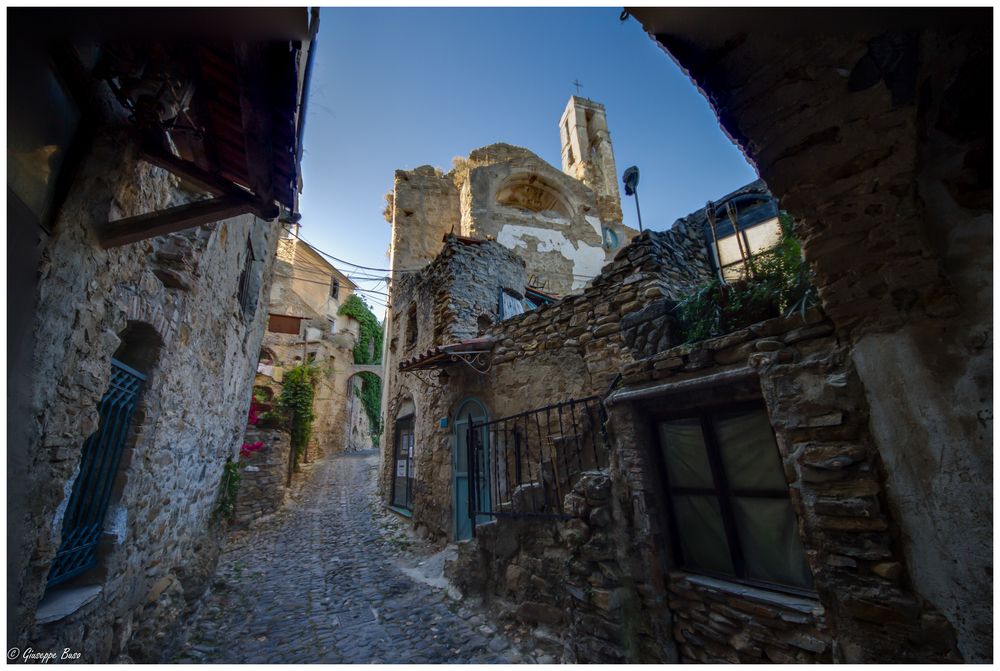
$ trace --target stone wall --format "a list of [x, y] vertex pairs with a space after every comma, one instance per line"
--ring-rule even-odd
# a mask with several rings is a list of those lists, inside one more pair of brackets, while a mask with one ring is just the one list
[[[383, 457], [380, 472], [381, 491], [388, 499], [394, 460], [389, 456], [394, 448], [397, 410], [405, 400], [417, 402], [415, 437], [415, 521], [428, 527], [434, 535], [450, 535], [452, 507], [448, 494], [451, 490], [451, 428], [440, 426], [439, 419], [450, 415], [456, 409], [448, 406], [454, 402], [440, 387], [429, 387], [423, 379], [397, 370], [400, 362], [423, 353], [432, 347], [459, 341], [480, 335], [498, 321], [500, 292], [503, 287], [523, 295], [526, 279], [523, 261], [496, 242], [472, 240], [448, 236], [438, 257], [420, 273], [404, 275], [393, 286], [393, 319], [388, 320], [383, 391], [384, 424]], [[412, 310], [416, 316], [414, 323], [407, 318]], [[411, 340], [413, 323], [418, 333]]]
[[[106, 661], [127, 650], [137, 659], [157, 659], [182, 603], [195, 598], [215, 565], [218, 535], [211, 522], [223, 466], [241, 444], [265, 313], [261, 307], [279, 227], [247, 216], [104, 251], [97, 243], [93, 227], [106, 221], [184, 202], [188, 196], [167, 173], [139, 161], [125, 133], [111, 130], [99, 136], [85, 160], [51, 236], [43, 245], [33, 359], [36, 375], [30, 403], [37, 422], [25, 448], [32, 457], [26, 480], [12, 484], [10, 495], [26, 503], [21, 524], [33, 531], [9, 551], [19, 582], [8, 587], [20, 593], [19, 608], [8, 615], [16, 624], [15, 644], [43, 649], [73, 648], [89, 662]], [[91, 601], [66, 617], [44, 623], [38, 614], [50, 563], [60, 541], [62, 513], [79, 465], [82, 443], [97, 426], [97, 403], [107, 388], [111, 357], [126, 339], [133, 365], [144, 367], [147, 377], [106, 520], [99, 567], [66, 584], [91, 589]], [[237, 286], [245, 258], [248, 234], [260, 260], [252, 266], [254, 296], [250, 313], [244, 314], [237, 301]]]
[[[605, 392], [623, 364], [633, 356], [623, 339], [622, 319], [648, 301], [664, 299], [676, 276], [664, 271], [664, 264], [675, 253], [675, 234], [646, 233], [624, 248], [584, 292], [500, 322], [496, 319], [500, 287], [524, 291], [524, 267], [520, 259], [496, 243], [450, 239], [439, 257], [421, 273], [402, 278], [394, 287], [393, 306], [397, 316], [390, 325], [386, 385], [386, 436], [381, 473], [382, 492], [387, 496], [391, 470], [392, 431], [396, 408], [407, 398], [417, 405], [415, 437], [414, 521], [436, 536], [451, 536], [453, 529], [452, 445], [454, 417], [464, 399], [472, 397], [481, 400], [492, 418], [503, 417], [553, 403]], [[460, 365], [450, 366], [443, 381], [435, 370], [418, 375], [398, 372], [399, 362], [439, 345], [482, 334], [495, 340], [490, 373], [483, 375]], [[419, 335], [415, 344], [407, 346], [406, 331], [398, 315], [405, 315], [415, 303]], [[686, 232], [678, 237], [689, 241]]]
[[[884, 473], [868, 429], [868, 407], [847, 350], [833, 336], [833, 327], [815, 310], [805, 318], [773, 319], [697, 345], [682, 345], [623, 367], [624, 390], [613, 395], [608, 403], [635, 403], [644, 408], [637, 417], [620, 416], [612, 409], [612, 431], [622, 424], [649, 421], [650, 406], [705, 403], [718, 394], [730, 401], [763, 395], [783, 460], [793, 505], [818, 594], [817, 616], [797, 628], [771, 612], [764, 619], [743, 617], [732, 622], [692, 624], [711, 610], [711, 599], [706, 595], [692, 603], [691, 597], [705, 586], [685, 581], [682, 598], [675, 594], [670, 609], [687, 624], [689, 635], [674, 625], [683, 654], [699, 661], [836, 661], [857, 663], [890, 660], [951, 661], [957, 659], [952, 628], [939, 612], [912, 589], [902, 551], [893, 535], [898, 528], [886, 504]], [[653, 470], [651, 456], [628, 437], [617, 444], [625, 473]], [[663, 505], [647, 483], [635, 479], [627, 488], [636, 505], [654, 511]], [[735, 649], [725, 643], [740, 630], [750, 636], [744, 647]], [[652, 554], [665, 545], [663, 539], [642, 541], [640, 533], [636, 540]], [[739, 598], [739, 587], [728, 586], [729, 598]], [[673, 593], [678, 579], [672, 574], [670, 584]]]
[[[874, 10], [840, 10], [826, 19], [843, 27], [820, 34], [800, 30], [806, 14], [734, 14], [732, 32], [719, 25], [709, 11], [687, 13], [681, 29], [668, 10], [637, 9], [634, 13], [686, 71], [714, 107], [726, 132], [738, 143], [796, 221], [804, 252], [812, 265], [823, 306], [846, 343], [869, 404], [871, 433], [887, 472], [886, 503], [895, 511], [916, 590], [939, 606], [956, 629], [963, 658], [980, 662], [992, 660], [992, 553], [992, 258], [992, 222], [991, 119], [970, 91], [989, 90], [990, 17], [986, 10], [960, 9], [938, 13], [915, 10], [889, 17]], [[766, 18], [768, 30], [745, 29]]]
[[386, 219], [392, 226], [392, 237], [390, 249], [391, 268], [397, 272], [421, 268], [432, 260], [440, 250], [442, 237], [449, 233], [460, 234], [461, 228], [459, 193], [450, 175], [445, 175], [431, 166], [422, 166], [410, 171], [397, 170], [395, 174], [392, 194], [387, 199]]
[[240, 481], [234, 518], [236, 523], [241, 524], [251, 523], [276, 512], [284, 501], [289, 463], [290, 438], [288, 433], [281, 430], [260, 428], [248, 426], [243, 441], [250, 444], [260, 441], [264, 443], [263, 448], [240, 459], [246, 464], [240, 473]]
[[[697, 254], [696, 238], [683, 230], [670, 234], [646, 233], [625, 249], [584, 292], [496, 324], [484, 332], [495, 341], [489, 375], [454, 366], [406, 382], [416, 407], [417, 460], [413, 519], [433, 536], [449, 536], [453, 530], [452, 425], [461, 400], [474, 396], [495, 419], [570, 398], [607, 393], [619, 372], [624, 386], [609, 397], [611, 460], [604, 476], [611, 486], [609, 503], [587, 495], [565, 503], [576, 519], [561, 524], [503, 519], [480, 527], [477, 543], [467, 548], [454, 575], [473, 570], [467, 586], [489, 597], [513, 600], [515, 617], [558, 627], [572, 655], [580, 661], [857, 662], [881, 660], [956, 661], [955, 630], [911, 579], [908, 559], [898, 536], [900, 525], [887, 496], [888, 479], [870, 427], [869, 403], [848, 347], [835, 333], [835, 326], [816, 308], [801, 317], [772, 319], [702, 343], [678, 346], [669, 326], [669, 305], [705, 279], [704, 271], [670, 272], [679, 247], [688, 260]], [[813, 596], [796, 596], [684, 573], [668, 555], [666, 504], [653, 455], [652, 419], [660, 407], [680, 408], [743, 399], [762, 399], [771, 418], [815, 587]], [[659, 330], [655, 345], [629, 334], [642, 326]], [[551, 602], [562, 615], [539, 606]]]
[[612, 226], [621, 245], [635, 231], [622, 227], [620, 219], [603, 221], [599, 213], [594, 192], [580, 181], [561, 172], [526, 149], [503, 144], [498, 144], [473, 151], [455, 179], [460, 182], [463, 204], [468, 203], [462, 219], [462, 233], [482, 239], [493, 238], [525, 259], [531, 284], [556, 295], [564, 295], [582, 288], [588, 279], [598, 274], [602, 266], [617, 250], [604, 246], [603, 226]]
[[355, 452], [368, 450], [378, 446], [373, 443], [371, 422], [360, 397], [362, 381], [360, 377], [354, 375], [348, 383], [346, 422], [342, 427], [346, 434], [344, 441], [344, 452]]

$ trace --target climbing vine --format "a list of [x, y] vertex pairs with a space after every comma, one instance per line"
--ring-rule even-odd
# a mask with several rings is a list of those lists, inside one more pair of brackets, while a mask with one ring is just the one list
[[351, 294], [344, 302], [338, 310], [338, 314], [351, 317], [358, 321], [360, 326], [359, 338], [354, 348], [354, 359], [356, 364], [369, 364], [381, 361], [382, 345], [382, 327], [370, 309], [357, 294]]
[[[356, 319], [360, 325], [358, 341], [353, 350], [355, 364], [371, 364], [381, 361], [383, 339], [382, 326], [363, 300], [355, 294], [351, 294], [341, 306], [338, 313]], [[360, 374], [362, 384], [359, 396], [369, 421], [371, 438], [377, 447], [382, 432], [380, 402], [381, 404], [381, 380], [373, 373], [365, 372]]]
[[225, 464], [221, 481], [220, 494], [215, 513], [216, 519], [230, 521], [234, 518], [241, 477], [240, 470], [244, 465], [242, 461], [235, 461], [229, 460]]
[[296, 462], [302, 455], [309, 441], [315, 416], [313, 410], [313, 402], [318, 375], [316, 367], [307, 362], [285, 372], [282, 381], [283, 386], [279, 400], [279, 406], [290, 414], [290, 439]]
[[372, 372], [363, 372], [359, 374], [362, 381], [359, 396], [369, 421], [371, 438], [374, 446], [378, 446], [383, 431], [380, 408], [381, 396], [381, 380]]

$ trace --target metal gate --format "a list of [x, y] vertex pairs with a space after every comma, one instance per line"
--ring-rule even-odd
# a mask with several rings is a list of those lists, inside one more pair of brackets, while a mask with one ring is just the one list
[[582, 472], [607, 467], [609, 454], [605, 425], [606, 417], [601, 397], [593, 396], [580, 400], [571, 400], [484, 423], [470, 423], [467, 443], [470, 479], [469, 514], [475, 534], [476, 516], [563, 518], [569, 517], [563, 509], [563, 500]]
[[97, 561], [97, 550], [105, 517], [132, 416], [145, 376], [120, 362], [112, 359], [110, 386], [99, 403], [99, 429], [84, 441], [80, 466], [64, 516], [61, 543], [49, 572], [48, 584], [53, 585], [69, 579], [93, 567]]

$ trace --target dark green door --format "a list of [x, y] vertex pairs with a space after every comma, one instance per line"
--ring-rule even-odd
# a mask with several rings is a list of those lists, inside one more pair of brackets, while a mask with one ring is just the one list
[[[470, 399], [462, 404], [454, 422], [455, 432], [453, 457], [455, 528], [455, 538], [460, 541], [472, 537], [472, 523], [469, 515], [470, 479], [468, 453], [468, 444], [470, 420], [474, 425], [486, 422], [488, 418], [485, 408], [478, 400]], [[479, 428], [479, 443], [483, 448], [480, 453], [478, 474], [479, 486], [479, 499], [477, 509], [488, 510], [490, 503], [490, 490], [488, 449], [485, 428]], [[477, 515], [477, 524], [487, 521], [489, 516]]]

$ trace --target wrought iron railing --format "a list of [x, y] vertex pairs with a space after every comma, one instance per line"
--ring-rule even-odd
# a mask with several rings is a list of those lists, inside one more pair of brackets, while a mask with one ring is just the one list
[[93, 567], [97, 561], [97, 549], [132, 416], [145, 376], [116, 360], [112, 360], [110, 385], [99, 404], [99, 429], [87, 438], [83, 445], [79, 473], [74, 483], [64, 516], [61, 543], [49, 571], [48, 584], [53, 585], [69, 579]]
[[473, 521], [473, 531], [477, 516], [565, 518], [564, 499], [582, 472], [607, 466], [609, 453], [605, 424], [606, 417], [601, 398], [594, 396], [579, 400], [571, 400], [491, 421], [470, 424], [468, 445], [470, 470], [469, 516]]

